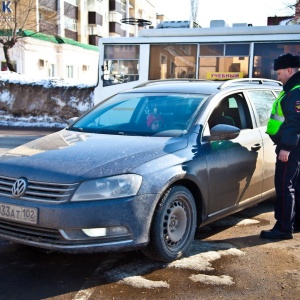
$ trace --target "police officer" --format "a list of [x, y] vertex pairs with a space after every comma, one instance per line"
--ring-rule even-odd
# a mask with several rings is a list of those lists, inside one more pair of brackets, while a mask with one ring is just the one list
[[300, 166], [300, 71], [298, 71], [300, 64], [300, 57], [288, 53], [280, 56], [274, 60], [274, 69], [277, 74], [278, 80], [282, 82], [283, 86], [283, 90], [274, 102], [270, 118], [267, 127], [267, 132], [276, 146], [275, 185], [276, 194], [275, 211], [276, 224], [271, 230], [263, 230], [260, 235], [261, 238], [274, 239], [293, 239], [293, 232], [300, 229], [300, 183], [297, 183]]

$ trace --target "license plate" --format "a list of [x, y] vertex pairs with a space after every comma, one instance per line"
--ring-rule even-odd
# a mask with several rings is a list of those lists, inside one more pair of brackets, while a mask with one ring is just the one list
[[24, 222], [26, 223], [37, 224], [37, 220], [38, 210], [35, 208], [30, 208], [22, 206], [10, 205], [2, 203], [0, 203], [0, 218], [5, 219], [16, 221]]

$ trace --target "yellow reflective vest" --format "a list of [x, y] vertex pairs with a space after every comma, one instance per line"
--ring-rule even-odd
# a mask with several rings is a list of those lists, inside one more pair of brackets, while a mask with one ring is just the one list
[[[282, 111], [281, 105], [281, 101], [284, 97], [285, 96], [285, 92], [283, 91], [281, 91], [277, 98], [273, 104], [273, 105], [269, 121], [268, 121], [266, 133], [270, 135], [275, 135], [278, 131], [280, 127], [285, 120], [285, 118]], [[296, 85], [290, 90], [293, 90], [297, 88], [300, 88], [300, 85]]]

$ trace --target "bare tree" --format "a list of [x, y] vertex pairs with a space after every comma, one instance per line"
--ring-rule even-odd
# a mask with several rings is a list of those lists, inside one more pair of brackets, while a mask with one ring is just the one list
[[32, 30], [32, 35], [42, 31], [40, 31], [40, 24], [39, 7], [44, 7], [43, 20], [49, 23], [46, 27], [49, 32], [51, 26], [56, 27], [57, 13], [56, 9], [53, 10], [53, 7], [49, 7], [49, 4], [56, 2], [46, 0], [38, 1], [39, 8], [36, 0], [12, 0], [10, 1], [3, 1], [2, 11], [0, 13], [0, 42], [3, 46], [4, 56], [6, 61], [7, 67], [10, 71], [16, 71], [10, 57], [10, 50], [14, 47], [18, 40], [28, 36], [24, 34], [24, 30]]
[[295, 9], [299, 3], [300, 1], [298, 0], [293, 2], [295, 3], [293, 4], [285, 4], [286, 7], [292, 10], [296, 10]]
[[300, 0], [295, 1], [294, 4], [285, 4], [285, 8], [289, 9], [289, 10], [293, 11], [293, 14], [289, 15], [288, 17], [289, 18], [285, 20], [285, 25], [299, 25], [300, 23]]

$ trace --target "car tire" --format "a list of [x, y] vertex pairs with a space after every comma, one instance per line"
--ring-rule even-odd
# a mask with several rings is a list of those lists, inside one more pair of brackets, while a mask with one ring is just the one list
[[159, 203], [156, 209], [152, 222], [150, 233], [150, 242], [147, 248], [143, 250], [144, 254], [148, 257], [155, 260], [166, 262], [171, 262], [184, 256], [191, 245], [194, 238], [196, 227], [196, 221], [197, 215], [195, 202], [193, 196], [189, 190], [182, 186], [175, 186], [167, 191]]

